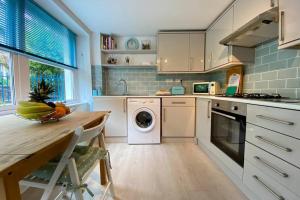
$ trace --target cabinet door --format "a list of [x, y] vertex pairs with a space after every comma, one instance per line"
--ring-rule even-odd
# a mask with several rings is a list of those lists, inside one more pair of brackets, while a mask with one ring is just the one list
[[207, 146], [210, 142], [211, 128], [211, 100], [207, 99], [197, 99], [196, 104], [196, 137], [198, 138], [198, 142]]
[[275, 6], [277, 6], [277, 0], [239, 0], [234, 3], [234, 24], [233, 29], [234, 31], [244, 25], [251, 20], [256, 17], [260, 14], [270, 9]]
[[94, 102], [93, 109], [95, 111], [112, 111], [108, 120], [107, 121], [105, 128], [105, 136], [111, 137], [112, 136], [127, 136], [127, 119], [126, 112], [127, 114], [126, 107], [126, 98], [120, 98], [116, 97], [110, 98], [103, 98], [99, 97], [101, 98], [94, 98]]
[[195, 71], [200, 72], [204, 71], [204, 55], [205, 33], [203, 32], [200, 33], [190, 33], [190, 39], [189, 43], [190, 47], [190, 71]]
[[299, 0], [280, 0], [279, 3], [279, 17], [280, 15], [279, 23], [280, 21], [279, 28], [279, 45], [287, 44], [286, 45], [286, 47], [292, 46], [300, 44], [300, 31], [299, 20], [298, 20], [300, 16], [299, 9], [300, 11], [300, 4]]
[[163, 107], [162, 128], [162, 136], [165, 137], [194, 137], [195, 135], [195, 107]]
[[189, 33], [160, 33], [158, 36], [158, 57], [159, 71], [164, 72], [182, 72], [189, 71]]
[[226, 11], [222, 17], [212, 26], [214, 26], [213, 33], [213, 39], [214, 43], [212, 51], [212, 66], [213, 68], [228, 63], [229, 59], [229, 47], [218, 43], [223, 39], [223, 38], [232, 33], [233, 23], [233, 7], [230, 8], [230, 9]]
[[205, 69], [206, 71], [212, 68], [212, 52], [214, 44], [214, 27], [211, 27], [208, 31], [207, 29], [206, 35], [205, 42], [206, 40], [205, 47]]

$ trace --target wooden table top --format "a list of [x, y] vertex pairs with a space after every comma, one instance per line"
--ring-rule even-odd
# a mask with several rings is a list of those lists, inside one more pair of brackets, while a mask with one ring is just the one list
[[80, 126], [86, 127], [99, 121], [101, 121], [104, 116], [107, 112], [75, 112], [57, 122], [51, 122], [42, 124], [37, 122], [24, 120], [13, 115], [4, 116], [0, 118], [0, 173], [9, 167], [15, 164], [25, 158], [41, 150], [51, 144], [56, 142], [63, 138], [73, 134], [75, 129]]

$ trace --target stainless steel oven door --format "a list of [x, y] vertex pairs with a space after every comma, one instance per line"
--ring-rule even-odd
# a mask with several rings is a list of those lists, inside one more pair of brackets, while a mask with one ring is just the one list
[[211, 137], [211, 142], [217, 147], [231, 158], [241, 166], [243, 167], [244, 163], [245, 136], [246, 130], [246, 117], [244, 116], [227, 112], [216, 109], [212, 109]]

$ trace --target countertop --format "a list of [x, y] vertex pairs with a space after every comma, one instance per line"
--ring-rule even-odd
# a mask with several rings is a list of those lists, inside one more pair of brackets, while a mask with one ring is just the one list
[[247, 99], [237, 98], [227, 97], [223, 97], [204, 95], [186, 95], [166, 96], [157, 96], [153, 95], [147, 96], [136, 96], [131, 95], [127, 96], [95, 96], [92, 98], [199, 98], [206, 99], [221, 100], [239, 102], [249, 104], [265, 106], [281, 108], [287, 109], [298, 110], [300, 111], [300, 103], [291, 103], [275, 102], [259, 100]]

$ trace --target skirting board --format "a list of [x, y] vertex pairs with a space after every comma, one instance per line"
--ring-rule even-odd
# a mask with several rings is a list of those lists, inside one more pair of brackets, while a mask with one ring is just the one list
[[218, 159], [205, 145], [200, 142], [198, 144], [199, 149], [206, 153], [211, 160], [222, 170], [227, 177], [229, 177], [232, 182], [246, 195], [246, 197], [250, 199], [251, 200], [257, 200], [257, 198], [243, 183], [235, 174], [233, 174], [229, 168], [225, 166], [223, 162]]
[[[163, 136], [162, 141], [162, 143], [193, 143], [195, 142], [194, 138], [164, 138]], [[127, 137], [105, 137], [105, 142], [108, 143], [127, 143]]]
[[127, 137], [105, 137], [105, 142], [108, 143], [127, 143]]
[[194, 138], [167, 138], [163, 137], [162, 139], [162, 143], [194, 143]]

